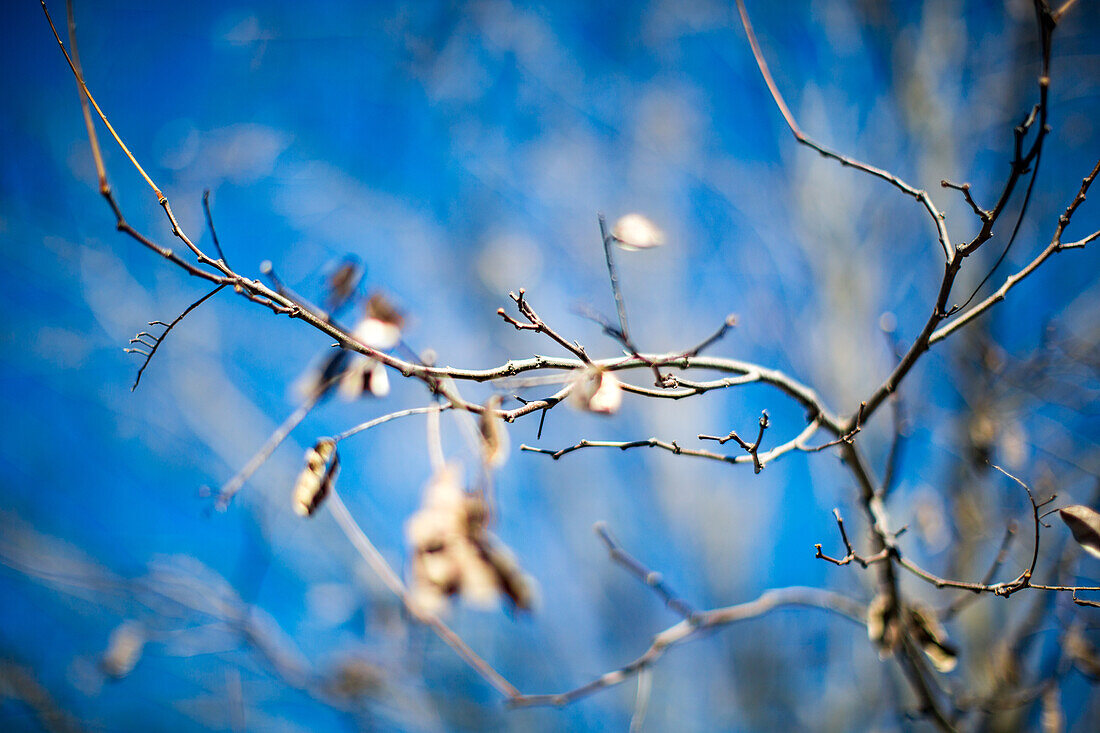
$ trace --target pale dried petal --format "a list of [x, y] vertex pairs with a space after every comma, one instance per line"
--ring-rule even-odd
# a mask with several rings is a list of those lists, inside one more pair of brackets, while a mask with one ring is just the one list
[[390, 385], [386, 368], [383, 364], [367, 357], [356, 355], [340, 379], [339, 386], [339, 393], [342, 398], [349, 401], [357, 399], [366, 393], [379, 398], [389, 395]]
[[611, 235], [624, 250], [635, 250], [652, 248], [664, 244], [664, 233], [650, 220], [641, 214], [631, 213], [622, 217], [617, 221], [612, 229]]
[[390, 384], [387, 371], [385, 365], [380, 362], [371, 361], [371, 367], [369, 373], [367, 386], [372, 395], [379, 398], [387, 396], [390, 391]]
[[357, 340], [365, 345], [378, 350], [385, 350], [395, 347], [400, 340], [401, 334], [399, 326], [371, 317], [367, 317], [360, 321], [353, 330], [351, 335]]
[[350, 401], [360, 398], [365, 390], [368, 377], [366, 369], [370, 366], [367, 359], [355, 359], [348, 367], [340, 378], [338, 391], [341, 398]]
[[400, 311], [380, 292], [375, 292], [369, 298], [366, 305], [366, 312], [367, 316], [400, 328], [404, 326], [404, 319]]
[[615, 375], [609, 372], [603, 372], [599, 387], [589, 402], [589, 408], [593, 413], [610, 414], [615, 412], [619, 409], [622, 399], [622, 391], [620, 382]]
[[576, 372], [574, 376], [573, 387], [570, 397], [572, 404], [579, 409], [601, 414], [611, 414], [617, 411], [621, 405], [622, 397], [622, 391], [621, 384], [614, 374], [595, 366], [590, 366]]
[[464, 600], [475, 606], [483, 609], [488, 608], [497, 601], [499, 594], [498, 578], [493, 568], [484, 558], [476, 545], [467, 539], [455, 545], [453, 554], [461, 574], [461, 586], [460, 591]]
[[414, 576], [410, 589], [410, 599], [414, 609], [421, 609], [429, 613], [436, 615], [443, 613], [447, 607], [447, 597], [440, 591], [439, 587], [431, 583], [421, 582]]

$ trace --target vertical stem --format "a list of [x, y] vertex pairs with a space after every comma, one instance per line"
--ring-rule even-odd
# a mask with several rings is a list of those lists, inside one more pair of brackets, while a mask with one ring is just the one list
[[610, 280], [616, 305], [622, 339], [627, 344], [631, 344], [627, 323], [625, 304], [622, 294], [612, 252], [612, 238], [607, 229], [605, 217], [600, 213], [599, 222]]

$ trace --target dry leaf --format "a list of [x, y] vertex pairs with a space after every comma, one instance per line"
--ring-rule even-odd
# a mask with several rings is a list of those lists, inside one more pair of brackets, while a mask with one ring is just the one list
[[1063, 521], [1070, 529], [1074, 538], [1084, 550], [1095, 557], [1100, 558], [1100, 513], [1088, 507], [1081, 505], [1073, 505], [1059, 510], [1059, 514]]
[[294, 490], [293, 501], [294, 511], [301, 516], [309, 516], [313, 514], [331, 490], [339, 470], [339, 458], [334, 440], [321, 438], [314, 447], [308, 450], [305, 455], [306, 466], [298, 478]]
[[914, 605], [909, 608], [909, 617], [914, 637], [922, 650], [939, 672], [944, 673], [952, 671], [957, 665], [957, 650], [951, 644], [946, 641], [946, 631], [932, 613], [927, 609]]
[[501, 408], [502, 398], [498, 395], [492, 395], [484, 406], [484, 411], [480, 414], [479, 426], [482, 443], [482, 453], [485, 464], [491, 467], [497, 467], [503, 464], [507, 458], [509, 443], [508, 435], [503, 425], [503, 420], [495, 413]]

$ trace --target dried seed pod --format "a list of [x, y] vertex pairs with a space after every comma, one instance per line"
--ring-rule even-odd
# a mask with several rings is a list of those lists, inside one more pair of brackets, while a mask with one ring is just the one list
[[597, 366], [589, 366], [576, 372], [574, 376], [573, 389], [570, 395], [571, 401], [577, 408], [600, 414], [612, 414], [619, 409], [622, 399], [622, 390], [620, 382], [614, 374]]
[[305, 458], [306, 466], [298, 477], [294, 491], [293, 501], [294, 511], [302, 517], [312, 515], [331, 491], [339, 470], [339, 458], [334, 440], [325, 438], [318, 441], [314, 447], [306, 451]]
[[954, 646], [946, 641], [946, 632], [932, 612], [923, 607], [914, 605], [909, 607], [909, 617], [914, 638], [937, 670], [943, 674], [951, 671], [957, 666], [957, 651]]
[[518, 608], [529, 608], [534, 597], [533, 584], [520, 570], [509, 552], [485, 530], [489, 512], [481, 498], [466, 493], [460, 484], [460, 469], [452, 463], [436, 474], [427, 485], [421, 507], [406, 523], [406, 535], [412, 553], [410, 593], [415, 604], [426, 611], [437, 613], [445, 609], [449, 598], [458, 595], [474, 605], [485, 607], [495, 602], [502, 594]]
[[509, 444], [508, 434], [503, 425], [503, 420], [495, 413], [501, 408], [502, 398], [498, 395], [493, 395], [488, 399], [480, 416], [479, 423], [483, 460], [487, 466], [498, 467], [506, 461]]
[[611, 236], [621, 248], [629, 251], [652, 248], [664, 244], [664, 233], [650, 220], [641, 214], [631, 213], [622, 217], [617, 221], [612, 229]]
[[107, 647], [100, 661], [100, 668], [106, 675], [118, 679], [126, 676], [132, 671], [141, 658], [146, 638], [144, 626], [140, 623], [135, 621], [125, 621], [114, 629], [109, 636]]
[[1070, 529], [1075, 540], [1084, 550], [1095, 557], [1100, 558], [1100, 513], [1088, 507], [1081, 505], [1073, 505], [1059, 510], [1059, 514], [1063, 521]]

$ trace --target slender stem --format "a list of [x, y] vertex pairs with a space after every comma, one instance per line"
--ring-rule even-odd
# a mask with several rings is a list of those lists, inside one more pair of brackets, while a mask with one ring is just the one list
[[412, 600], [400, 578], [352, 517], [334, 489], [326, 502], [331, 513], [345, 535], [368, 565], [401, 601], [412, 616], [429, 627], [471, 667], [504, 696], [513, 700], [521, 697], [520, 691], [479, 655], [455, 632], [436, 615], [423, 608]]

